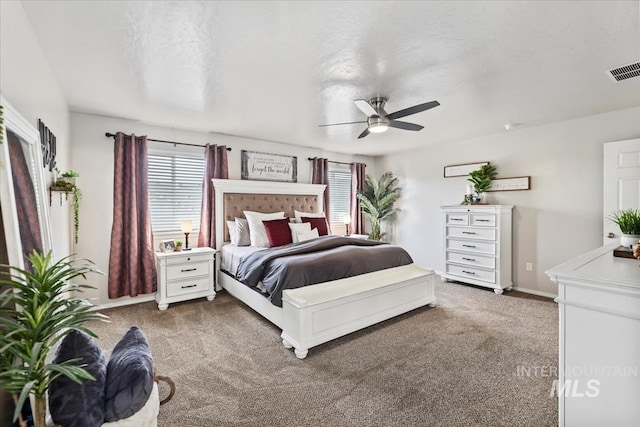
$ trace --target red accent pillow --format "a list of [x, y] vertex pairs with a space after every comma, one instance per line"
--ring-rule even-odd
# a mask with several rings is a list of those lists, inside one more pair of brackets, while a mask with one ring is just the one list
[[292, 238], [291, 231], [289, 227], [289, 218], [284, 218], [282, 219], [271, 220], [267, 220], [261, 221], [264, 225], [270, 246], [275, 247], [284, 245], [292, 243]]
[[301, 221], [304, 223], [307, 222], [311, 224], [311, 228], [317, 228], [319, 236], [328, 235], [328, 229], [327, 222], [325, 217], [301, 217]]

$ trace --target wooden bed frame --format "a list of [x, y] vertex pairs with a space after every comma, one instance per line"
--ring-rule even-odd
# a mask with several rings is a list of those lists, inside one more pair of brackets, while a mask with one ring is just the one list
[[[300, 288], [283, 291], [283, 307], [277, 307], [260, 294], [227, 274], [218, 271], [218, 283], [227, 291], [277, 326], [282, 330], [281, 338], [285, 347], [294, 349], [296, 356], [301, 359], [306, 357], [310, 348], [425, 305], [434, 306], [436, 301], [434, 289], [434, 271], [413, 264], [403, 266]], [[242, 210], [257, 210], [265, 212], [284, 211], [286, 216], [293, 217], [293, 210], [323, 212], [323, 201], [324, 185], [214, 179], [216, 231], [216, 247], [220, 249], [228, 235], [226, 220], [241, 216]]]

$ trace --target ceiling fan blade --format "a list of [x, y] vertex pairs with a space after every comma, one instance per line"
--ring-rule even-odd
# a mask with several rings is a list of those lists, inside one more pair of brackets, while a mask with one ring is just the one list
[[391, 120], [403, 117], [421, 112], [435, 107], [441, 105], [437, 100], [417, 105], [401, 110], [388, 114], [386, 117]]
[[423, 129], [425, 127], [420, 125], [401, 121], [390, 120], [388, 126], [405, 130], [415, 131], [419, 131]]
[[354, 124], [367, 123], [367, 121], [356, 121], [354, 122], [349, 122], [339, 123], [327, 124], [319, 125], [319, 127], [323, 127], [341, 125]]
[[358, 139], [366, 137], [370, 132], [368, 126], [358, 137]]
[[354, 100], [354, 102], [359, 109], [365, 114], [368, 116], [376, 116], [379, 114], [378, 113], [372, 105], [366, 100], [360, 99], [356, 99], [358, 100]]

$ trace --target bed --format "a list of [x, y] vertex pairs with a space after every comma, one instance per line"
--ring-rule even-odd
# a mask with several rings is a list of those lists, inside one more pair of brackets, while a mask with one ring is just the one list
[[[420, 307], [435, 305], [434, 274], [432, 270], [410, 263], [405, 265], [282, 291], [282, 307], [273, 304], [261, 293], [242, 283], [222, 269], [217, 270], [219, 285], [282, 330], [281, 338], [285, 348], [293, 348], [297, 358], [302, 359], [306, 357], [310, 348]], [[229, 238], [226, 221], [243, 216], [243, 211], [271, 212], [284, 211], [286, 217], [294, 217], [294, 210], [306, 212], [323, 212], [324, 185], [214, 179], [216, 232], [216, 249], [221, 250]], [[230, 266], [230, 259], [222, 260], [223, 265]], [[248, 254], [255, 249], [244, 249]]]

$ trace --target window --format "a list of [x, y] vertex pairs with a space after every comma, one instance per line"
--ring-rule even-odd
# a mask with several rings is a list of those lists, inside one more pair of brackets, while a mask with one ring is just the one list
[[164, 235], [168, 237], [181, 234], [181, 221], [189, 219], [193, 221], [192, 234], [198, 234], [199, 226], [202, 192], [202, 184], [204, 173], [204, 158], [190, 156], [183, 154], [148, 154], [148, 161], [149, 168], [148, 172], [149, 192], [151, 219], [154, 235]]
[[344, 234], [346, 228], [344, 222], [344, 217], [350, 213], [351, 185], [351, 170], [347, 167], [338, 166], [329, 168], [330, 207], [330, 224], [333, 234]]

